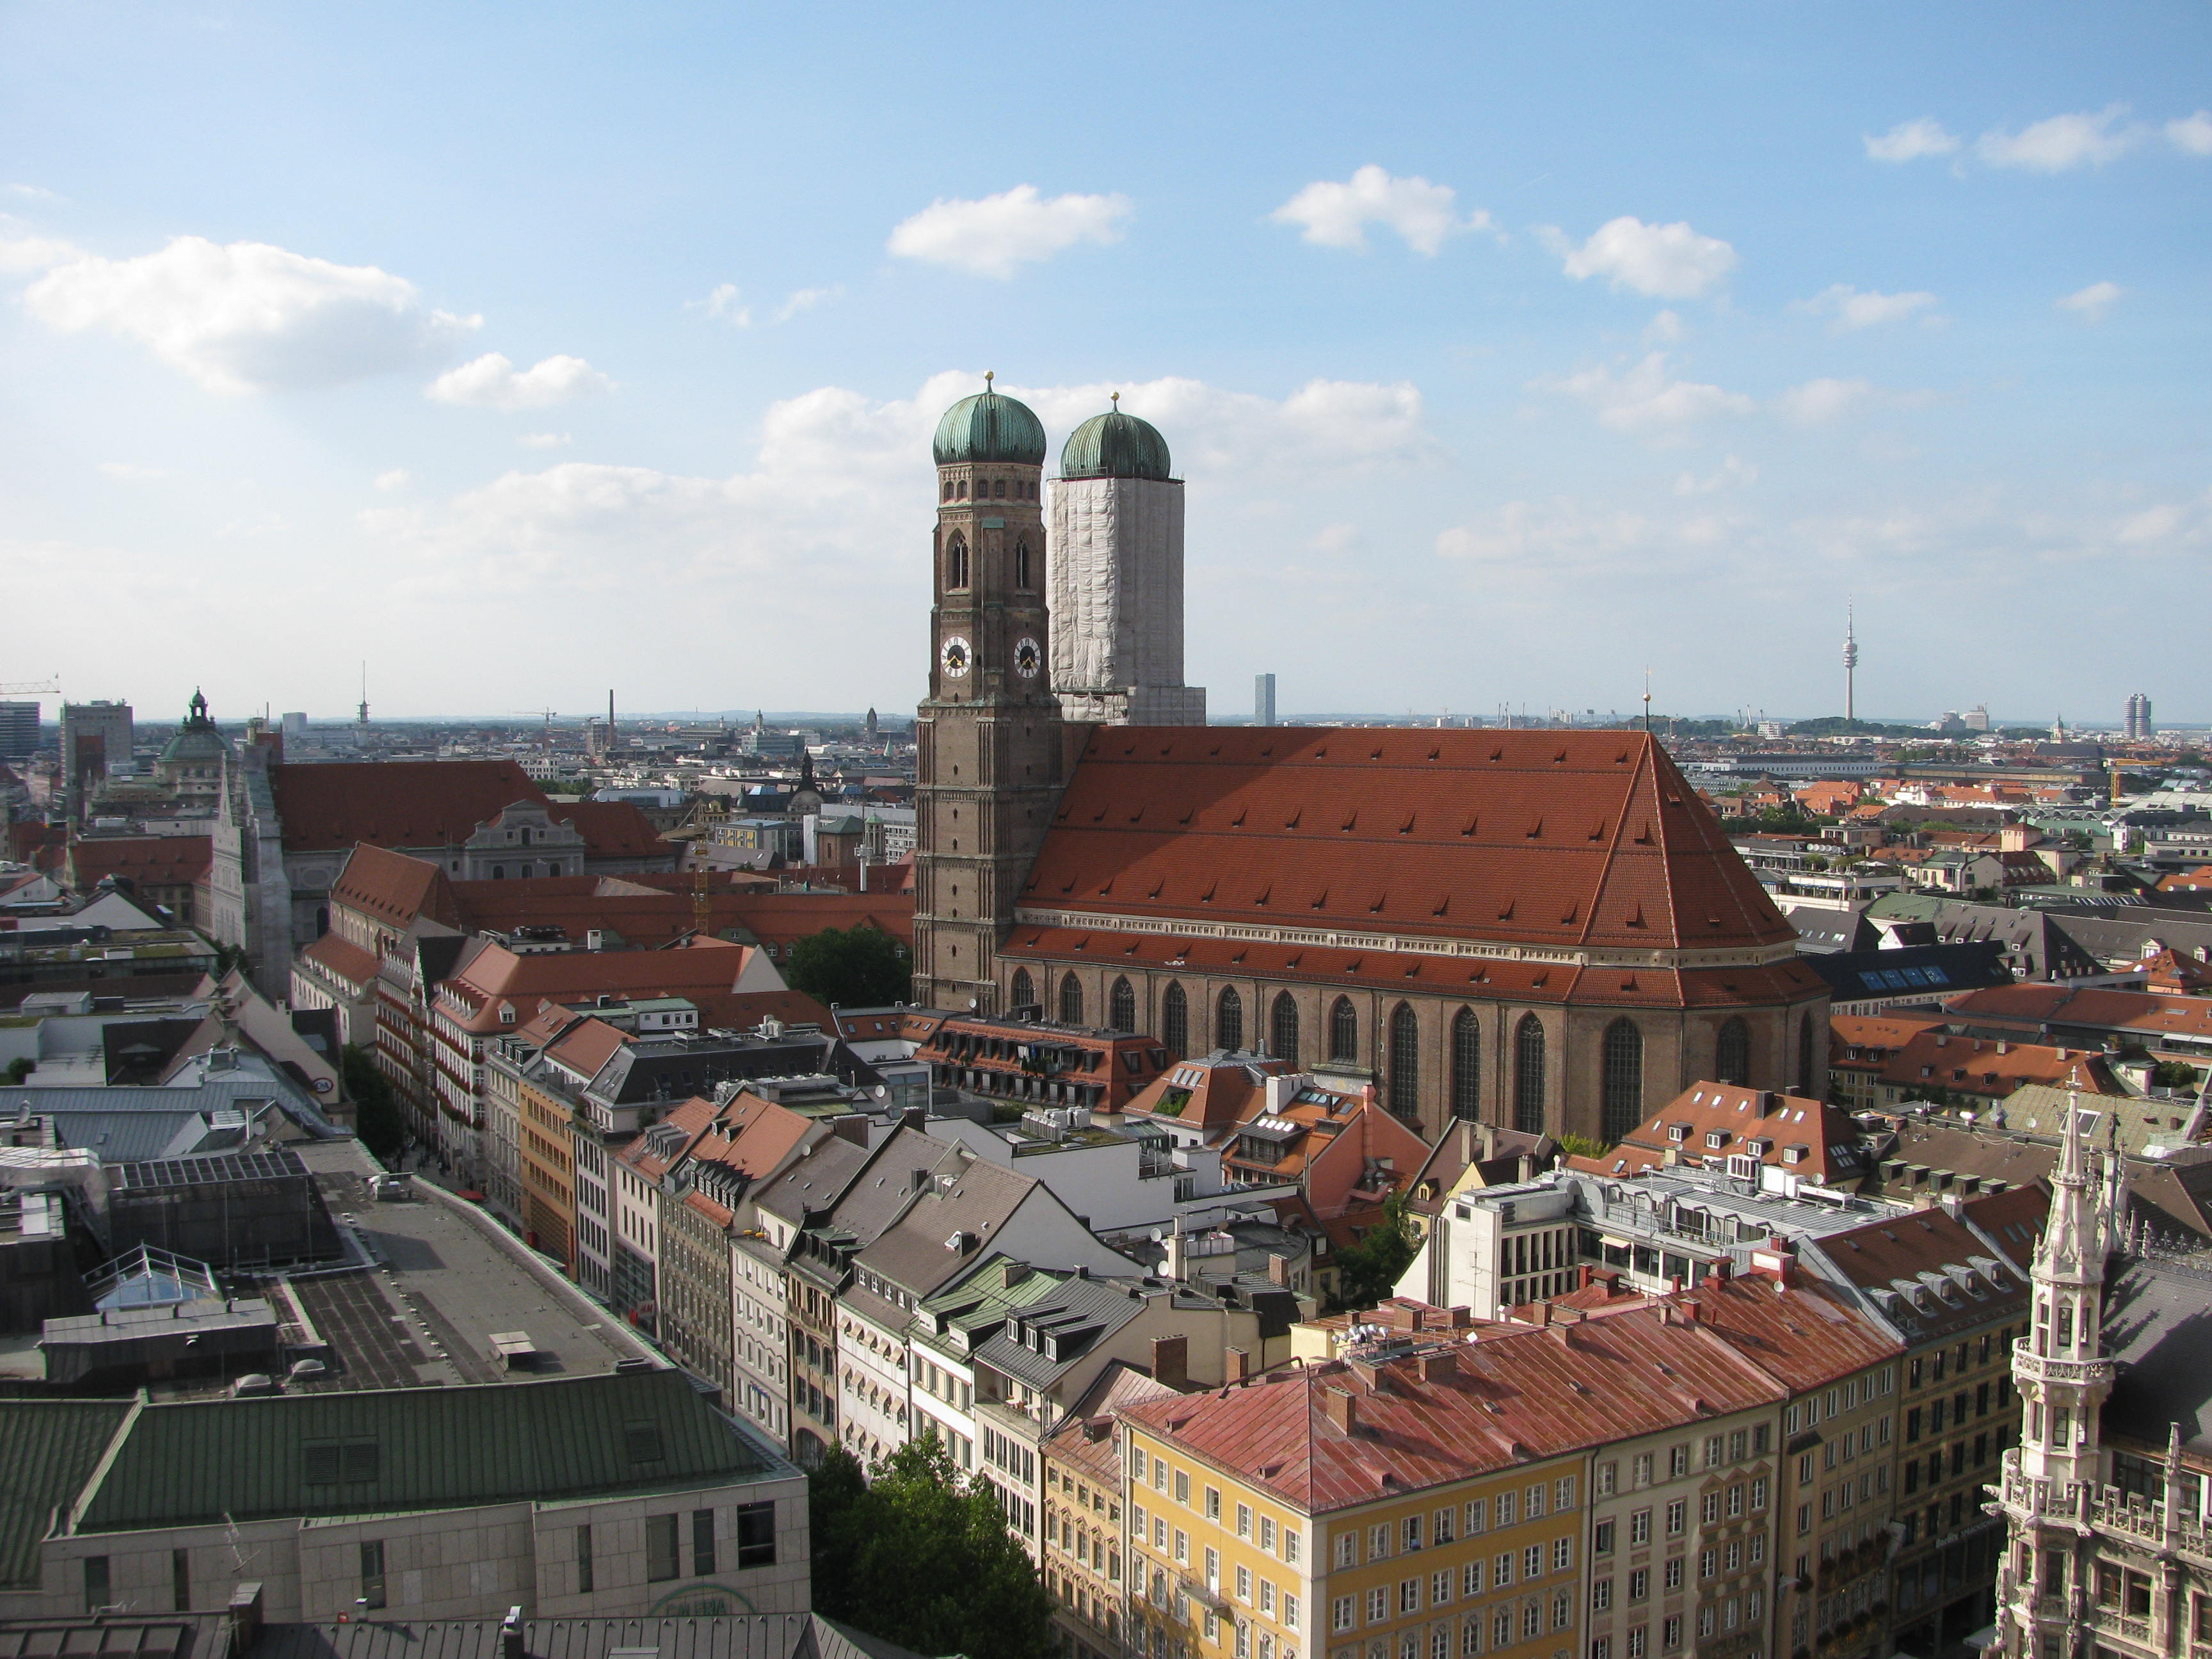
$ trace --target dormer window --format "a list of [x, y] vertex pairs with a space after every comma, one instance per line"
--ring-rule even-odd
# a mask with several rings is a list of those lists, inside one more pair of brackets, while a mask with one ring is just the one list
[[1709, 1131], [1705, 1137], [1705, 1143], [1708, 1150], [1717, 1151], [1725, 1147], [1730, 1139], [1729, 1132], [1723, 1130]]

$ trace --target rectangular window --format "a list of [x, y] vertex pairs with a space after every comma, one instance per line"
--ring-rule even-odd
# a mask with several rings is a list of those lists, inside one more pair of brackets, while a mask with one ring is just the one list
[[110, 1558], [104, 1556], [83, 1557], [82, 1575], [85, 1612], [89, 1614], [111, 1606]]
[[1680, 1589], [1683, 1587], [1685, 1575], [1686, 1558], [1679, 1556], [1669, 1559], [1664, 1565], [1663, 1588], [1669, 1591]]
[[1552, 1611], [1552, 1630], [1557, 1631], [1567, 1628], [1571, 1626], [1574, 1601], [1571, 1593], [1564, 1589], [1554, 1593]]
[[1142, 1447], [1133, 1445], [1130, 1453], [1131, 1471], [1133, 1481], [1140, 1484], [1146, 1480], [1147, 1470], [1147, 1454]]
[[1595, 1493], [1600, 1497], [1609, 1497], [1615, 1493], [1617, 1480], [1617, 1462], [1609, 1461], [1597, 1466]]
[[1350, 1595], [1335, 1597], [1332, 1603], [1332, 1630], [1340, 1633], [1353, 1630], [1355, 1622], [1355, 1598]]
[[1455, 1540], [1456, 1510], [1449, 1506], [1436, 1510], [1432, 1517], [1431, 1528], [1433, 1541], [1439, 1546], [1448, 1545]]
[[1710, 1491], [1701, 1495], [1701, 1522], [1705, 1524], [1711, 1524], [1717, 1522], [1721, 1516], [1721, 1493], [1717, 1491]]
[[1422, 1547], [1423, 1530], [1422, 1518], [1419, 1514], [1404, 1517], [1401, 1523], [1402, 1547], [1406, 1553], [1418, 1552]]
[[1283, 1607], [1281, 1621], [1286, 1628], [1296, 1630], [1299, 1624], [1299, 1602], [1297, 1595], [1286, 1593], [1283, 1598]]
[[1462, 1623], [1461, 1650], [1462, 1659], [1475, 1659], [1481, 1651], [1482, 1615], [1478, 1613], [1468, 1615]]
[[1669, 1503], [1667, 1509], [1667, 1534], [1671, 1537], [1682, 1535], [1686, 1528], [1687, 1504], [1686, 1499], [1677, 1499]]
[[1249, 1567], [1240, 1565], [1236, 1567], [1234, 1582], [1236, 1599], [1249, 1605], [1252, 1595], [1252, 1578]]
[[1370, 1589], [1367, 1594], [1366, 1622], [1370, 1626], [1384, 1623], [1389, 1616], [1388, 1587], [1376, 1586]]
[[1604, 1612], [1610, 1609], [1612, 1603], [1613, 1581], [1608, 1578], [1593, 1582], [1591, 1605], [1593, 1611]]
[[364, 1540], [359, 1544], [358, 1552], [361, 1606], [368, 1609], [381, 1609], [387, 1606], [385, 1550], [383, 1540]]
[[1463, 1513], [1465, 1534], [1470, 1537], [1478, 1534], [1486, 1529], [1487, 1500], [1483, 1498], [1470, 1499], [1465, 1505]]
[[1164, 1493], [1168, 1488], [1169, 1467], [1164, 1459], [1155, 1455], [1152, 1463], [1152, 1486], [1155, 1490]]
[[1650, 1542], [1652, 1512], [1649, 1508], [1634, 1511], [1630, 1517], [1630, 1545], [1632, 1548], [1646, 1547]]
[[1449, 1603], [1454, 1597], [1454, 1575], [1449, 1568], [1431, 1574], [1430, 1596], [1431, 1606], [1440, 1606]]
[[1646, 1650], [1647, 1629], [1640, 1626], [1629, 1632], [1626, 1639], [1626, 1649], [1627, 1659], [1644, 1659]]
[[693, 1572], [694, 1577], [709, 1577], [717, 1571], [715, 1554], [714, 1512], [711, 1508], [694, 1510], [692, 1517]]
[[1650, 1574], [1648, 1569], [1637, 1569], [1629, 1574], [1628, 1587], [1628, 1598], [1632, 1602], [1639, 1602], [1648, 1599]]
[[764, 1501], [738, 1505], [736, 1512], [737, 1567], [743, 1570], [769, 1566], [778, 1564], [775, 1502]]
[[1543, 1571], [1544, 1547], [1540, 1544], [1526, 1547], [1522, 1552], [1522, 1571], [1524, 1580], [1540, 1577]]
[[1258, 1543], [1261, 1551], [1273, 1553], [1275, 1547], [1276, 1524], [1272, 1517], [1260, 1517]]
[[1561, 1536], [1554, 1540], [1552, 1552], [1552, 1568], [1553, 1571], [1567, 1571], [1572, 1565], [1573, 1541], [1571, 1536]]
[[575, 1563], [578, 1594], [591, 1594], [594, 1588], [594, 1577], [592, 1528], [587, 1524], [577, 1527], [575, 1536]]
[[1670, 1478], [1680, 1478], [1689, 1474], [1690, 1449], [1686, 1443], [1672, 1447], [1669, 1455]]
[[1750, 1507], [1754, 1511], [1763, 1511], [1767, 1506], [1768, 1483], [1765, 1477], [1759, 1477], [1751, 1483], [1751, 1492]]
[[1191, 1486], [1189, 1474], [1186, 1471], [1177, 1470], [1175, 1474], [1174, 1480], [1176, 1502], [1185, 1507], [1189, 1506]]
[[677, 1579], [680, 1574], [678, 1553], [678, 1517], [673, 1514], [647, 1517], [645, 1523], [647, 1553], [647, 1576], [648, 1582], [661, 1582]]
[[1485, 1563], [1480, 1558], [1465, 1563], [1462, 1574], [1462, 1595], [1469, 1598], [1480, 1595], [1484, 1590]]
[[1709, 1468], [1719, 1467], [1724, 1461], [1724, 1437], [1717, 1434], [1705, 1440], [1705, 1467]]
[[1524, 1495], [1524, 1519], [1534, 1519], [1542, 1516], [1546, 1510], [1546, 1489], [1542, 1482], [1528, 1486]]
[[1218, 1489], [1209, 1486], [1205, 1489], [1205, 1514], [1209, 1520], [1218, 1521], [1221, 1515], [1221, 1495]]
[[1179, 1528], [1174, 1530], [1174, 1558], [1179, 1565], [1188, 1565], [1190, 1559], [1188, 1534], [1183, 1529]]
[[1358, 1536], [1356, 1528], [1346, 1528], [1337, 1534], [1335, 1540], [1335, 1565], [1338, 1569], [1346, 1569], [1356, 1565], [1358, 1554]]
[[1258, 1608], [1263, 1615], [1272, 1618], [1275, 1611], [1275, 1587], [1272, 1581], [1261, 1580], [1259, 1584]]
[[1522, 1629], [1524, 1639], [1541, 1635], [1543, 1628], [1543, 1611], [1540, 1601], [1530, 1599], [1522, 1608]]
[[1399, 1587], [1398, 1607], [1401, 1615], [1417, 1613], [1420, 1610], [1421, 1581], [1416, 1577], [1402, 1580]]
[[1494, 1612], [1492, 1625], [1492, 1643], [1493, 1649], [1510, 1645], [1513, 1638], [1513, 1615], [1510, 1607], [1501, 1607]]
[[1680, 1616], [1670, 1616], [1664, 1620], [1662, 1626], [1662, 1647], [1666, 1651], [1678, 1650], [1681, 1644], [1682, 1622]]
[[1715, 1576], [1717, 1569], [1718, 1554], [1717, 1549], [1708, 1548], [1701, 1552], [1699, 1559], [1699, 1579], [1710, 1579]]
[[1154, 1516], [1152, 1522], [1152, 1545], [1155, 1549], [1164, 1553], [1167, 1551], [1168, 1544], [1167, 1534], [1169, 1529], [1164, 1516]]
[[1611, 1659], [1611, 1643], [1608, 1638], [1597, 1638], [1591, 1642], [1589, 1651], [1590, 1659]]
[[1512, 1583], [1515, 1557], [1511, 1551], [1499, 1553], [1494, 1559], [1492, 1568], [1492, 1583], [1494, 1589], [1503, 1589]]
[[1218, 1593], [1220, 1581], [1220, 1558], [1218, 1551], [1211, 1546], [1205, 1549], [1203, 1558], [1206, 1583], [1208, 1589]]
[[179, 1613], [190, 1612], [191, 1608], [191, 1578], [189, 1550], [179, 1548], [172, 1550], [172, 1589], [173, 1610]]
[[1594, 1528], [1593, 1540], [1594, 1553], [1599, 1555], [1611, 1554], [1614, 1549], [1615, 1522], [1610, 1518], [1596, 1522]]
[[1249, 1506], [1240, 1503], [1236, 1509], [1236, 1536], [1248, 1540], [1252, 1536], [1254, 1513]]
[[1510, 1491], [1498, 1493], [1495, 1503], [1496, 1524], [1500, 1529], [1516, 1524], [1516, 1495]]
[[1368, 1559], [1371, 1562], [1387, 1558], [1389, 1553], [1390, 1528], [1388, 1522], [1375, 1524], [1369, 1529], [1368, 1546]]
[[1565, 1511], [1576, 1507], [1576, 1477], [1570, 1475], [1559, 1478], [1554, 1482], [1553, 1497], [1553, 1510], [1555, 1513]]

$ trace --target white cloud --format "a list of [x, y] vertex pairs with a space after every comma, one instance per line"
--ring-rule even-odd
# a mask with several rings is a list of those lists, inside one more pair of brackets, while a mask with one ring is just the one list
[[40, 320], [64, 333], [99, 329], [147, 347], [156, 357], [213, 392], [228, 394], [328, 386], [406, 367], [443, 356], [481, 321], [428, 308], [411, 283], [373, 266], [343, 266], [260, 243], [214, 244], [202, 237], [176, 237], [158, 252], [118, 261], [83, 254], [52, 268], [25, 291], [26, 307]]
[[11, 182], [0, 186], [0, 191], [20, 198], [40, 201], [58, 202], [64, 199], [57, 191], [25, 182]]
[[547, 407], [578, 398], [611, 391], [613, 383], [580, 357], [561, 354], [544, 359], [526, 371], [518, 371], [505, 355], [493, 351], [442, 374], [426, 389], [425, 395], [433, 400], [465, 406], [493, 408], [507, 411]]
[[566, 433], [541, 432], [519, 435], [515, 441], [521, 447], [538, 449], [546, 449], [567, 447], [573, 442], [572, 435]]
[[822, 304], [842, 296], [844, 291], [841, 284], [828, 287], [803, 289], [793, 291], [775, 313], [775, 320], [779, 323], [786, 322]]
[[1122, 195], [1065, 194], [1045, 199], [1034, 185], [1026, 185], [981, 199], [941, 198], [896, 226], [886, 245], [890, 253], [1002, 279], [1011, 277], [1021, 264], [1040, 261], [1080, 242], [1105, 244], [1118, 240], [1133, 204]]
[[412, 475], [404, 469], [395, 468], [380, 472], [374, 480], [374, 487], [380, 491], [388, 493], [402, 489], [412, 482]]
[[2110, 308], [2127, 290], [2111, 281], [2100, 281], [2062, 298], [2056, 302], [2057, 307], [2072, 311], [2087, 321], [2094, 323], [2100, 320]]
[[1697, 297], [1719, 283], [1739, 262], [1735, 251], [1728, 242], [1694, 232], [1687, 223], [1648, 224], [1631, 216], [1621, 216], [1602, 226], [1578, 247], [1555, 229], [1543, 233], [1554, 251], [1563, 256], [1565, 275], [1580, 281], [1592, 276], [1605, 276], [1613, 286], [1656, 297], [1679, 299]]
[[750, 309], [743, 304], [739, 289], [735, 284], [723, 283], [714, 289], [704, 301], [685, 302], [686, 309], [700, 309], [707, 317], [727, 321], [733, 327], [744, 328], [751, 325]]
[[1642, 340], [1647, 345], [1670, 343], [1678, 342], [1686, 337], [1687, 331], [1678, 313], [1668, 307], [1658, 312], [1643, 331]]
[[87, 257], [82, 250], [65, 240], [27, 234], [27, 228], [0, 214], [0, 275], [26, 275], [46, 270]]
[[1359, 526], [1348, 521], [1327, 524], [1307, 540], [1307, 550], [1317, 553], [1340, 556], [1357, 552], [1364, 542]]
[[2098, 113], [2075, 112], [2051, 117], [2027, 126], [2016, 134], [1994, 128], [1977, 140], [1976, 154], [1986, 165], [2057, 173], [2085, 165], [2100, 167], [2121, 156], [2139, 143], [2145, 130], [2138, 125], [2115, 127], [2127, 112], [2126, 105], [2116, 104]]
[[1961, 140], [1944, 129], [1935, 118], [1925, 117], [1900, 123], [1880, 137], [1867, 135], [1862, 139], [1869, 158], [1894, 164], [1926, 157], [1950, 155], [1960, 149]]
[[119, 481], [149, 481], [161, 479], [168, 476], [166, 469], [129, 463], [110, 461], [99, 464], [98, 470], [104, 475]]
[[1464, 222], [1455, 217], [1455, 192], [1451, 186], [1434, 184], [1419, 176], [1395, 177], [1377, 165], [1358, 167], [1348, 182], [1319, 181], [1310, 184], [1270, 216], [1275, 222], [1301, 226], [1303, 240], [1318, 245], [1365, 251], [1365, 227], [1373, 222], [1394, 231], [1418, 252], [1434, 256], [1449, 234], [1491, 226], [1489, 213], [1478, 210]]
[[1834, 418], [1875, 397], [1875, 387], [1863, 379], [1819, 378], [1787, 389], [1776, 401], [1776, 409], [1785, 419], [1801, 425], [1820, 424]]
[[1712, 494], [1724, 489], [1747, 488], [1756, 483], [1759, 473], [1757, 466], [1745, 462], [1734, 454], [1729, 454], [1716, 471], [1702, 478], [1687, 471], [1679, 475], [1674, 486], [1674, 492], [1678, 497]]
[[2212, 111], [2201, 110], [2186, 118], [2168, 121], [2164, 127], [2164, 135], [2173, 148], [2185, 154], [2197, 156], [2212, 155]]
[[1668, 378], [1666, 353], [1653, 351], [1624, 373], [1616, 374], [1611, 366], [1599, 365], [1575, 374], [1535, 383], [1540, 388], [1559, 392], [1590, 404], [1605, 427], [1626, 434], [1663, 436], [1680, 434], [1684, 428], [1719, 416], [1747, 415], [1756, 409], [1754, 399], [1714, 385]]
[[1935, 294], [1921, 291], [1886, 294], [1876, 291], [1860, 291], [1847, 284], [1834, 284], [1808, 301], [1797, 302], [1796, 308], [1832, 318], [1831, 331], [1842, 332], [1901, 319], [1939, 303]]

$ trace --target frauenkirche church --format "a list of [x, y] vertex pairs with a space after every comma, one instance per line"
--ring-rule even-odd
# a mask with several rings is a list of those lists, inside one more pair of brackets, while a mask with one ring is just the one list
[[1109, 1026], [1157, 1035], [1177, 1054], [1241, 1049], [1367, 1074], [1390, 1109], [1433, 1136], [1451, 1117], [1615, 1139], [1698, 1079], [1826, 1095], [1826, 988], [1796, 957], [1796, 936], [1658, 743], [1637, 732], [1206, 726], [1203, 690], [1182, 685], [1182, 491], [1159, 433], [1119, 407], [1081, 424], [1062, 447], [1060, 477], [1046, 479], [1047, 434], [1034, 412], [988, 389], [946, 411], [933, 439], [939, 484], [928, 696], [920, 708], [915, 997], [936, 1007]]

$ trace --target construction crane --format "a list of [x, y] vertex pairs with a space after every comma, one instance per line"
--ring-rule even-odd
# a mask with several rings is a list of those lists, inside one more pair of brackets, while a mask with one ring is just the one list
[[0, 682], [0, 695], [12, 696], [44, 694], [58, 695], [62, 692], [58, 675], [43, 681]]
[[557, 712], [549, 708], [510, 712], [515, 714], [542, 715], [544, 721], [544, 730], [541, 746], [550, 753], [553, 747], [550, 732], [550, 726], [553, 720], [559, 717]]

